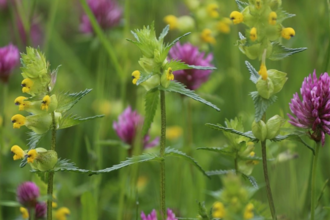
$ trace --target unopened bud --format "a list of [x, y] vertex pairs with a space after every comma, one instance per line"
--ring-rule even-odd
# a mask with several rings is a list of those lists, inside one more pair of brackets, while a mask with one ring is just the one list
[[140, 84], [148, 91], [156, 87], [160, 84], [160, 76], [157, 74], [153, 74], [155, 75], [152, 75], [149, 79], [142, 83]]
[[264, 141], [266, 139], [267, 133], [267, 127], [265, 123], [263, 123], [265, 122], [261, 120], [258, 122], [254, 121], [252, 125], [252, 131], [253, 135], [261, 141]]
[[273, 83], [274, 87], [274, 91], [273, 93], [275, 94], [279, 92], [280, 92], [288, 78], [286, 77], [287, 75], [286, 73], [273, 69], [267, 71], [269, 77]]
[[259, 95], [264, 98], [267, 99], [269, 99], [274, 93], [274, 86], [272, 80], [269, 78], [268, 78], [265, 80], [262, 79], [262, 77], [260, 77], [257, 82], [256, 85], [257, 90]]
[[280, 130], [281, 127], [284, 121], [284, 119], [278, 115], [276, 115], [266, 121], [267, 131], [267, 139], [272, 139], [276, 137], [279, 134]]

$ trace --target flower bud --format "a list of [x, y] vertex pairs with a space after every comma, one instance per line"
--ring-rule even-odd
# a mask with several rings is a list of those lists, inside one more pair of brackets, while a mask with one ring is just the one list
[[22, 69], [21, 67], [22, 72], [22, 76], [25, 78], [41, 78], [48, 73], [48, 65], [45, 57], [43, 53], [37, 49], [35, 49], [31, 47], [27, 47], [26, 50], [26, 54], [22, 53], [21, 55]]
[[160, 84], [160, 78], [159, 74], [155, 74], [153, 75], [149, 78], [149, 79], [142, 83], [140, 84], [148, 91], [156, 87]]
[[266, 139], [267, 133], [267, 127], [265, 123], [263, 123], [265, 122], [261, 120], [258, 122], [254, 121], [252, 125], [252, 131], [253, 135], [261, 141], [264, 141]]
[[286, 77], [287, 75], [286, 73], [273, 69], [267, 71], [268, 76], [271, 80], [272, 81], [274, 86], [274, 90], [273, 93], [275, 94], [279, 92], [280, 92], [288, 78]]
[[198, 8], [200, 4], [199, 0], [186, 0], [184, 1], [186, 5], [189, 9], [190, 10], [196, 10]]
[[57, 152], [53, 150], [47, 150], [43, 148], [38, 148], [29, 150], [26, 156], [27, 158], [27, 162], [30, 163], [31, 167], [34, 169], [40, 170], [41, 171], [45, 171], [53, 169], [58, 159]]
[[257, 90], [259, 95], [264, 98], [267, 99], [269, 99], [274, 93], [274, 86], [272, 80], [269, 78], [268, 78], [265, 80], [262, 79], [262, 77], [260, 77], [257, 82], [256, 85]]
[[186, 32], [193, 31], [195, 27], [195, 23], [194, 19], [190, 16], [181, 16], [180, 18], [179, 16], [177, 23], [178, 21], [177, 26], [178, 30], [182, 32]]
[[250, 38], [253, 42], [254, 41], [257, 39], [257, 30], [254, 26], [250, 31]]
[[177, 29], [178, 25], [178, 20], [176, 16], [172, 15], [168, 15], [166, 16], [165, 16], [163, 20], [164, 20], [164, 22], [170, 26], [170, 30], [172, 30]]
[[167, 88], [169, 85], [170, 81], [174, 80], [174, 75], [172, 70], [170, 66], [166, 71], [165, 70], [161, 77], [161, 85], [165, 88]]
[[276, 137], [279, 134], [280, 130], [281, 127], [284, 122], [284, 119], [278, 115], [276, 115], [266, 121], [267, 131], [267, 139], [272, 139]]

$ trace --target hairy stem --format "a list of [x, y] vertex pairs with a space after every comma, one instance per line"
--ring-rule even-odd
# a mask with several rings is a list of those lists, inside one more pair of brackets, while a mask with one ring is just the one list
[[311, 184], [311, 220], [314, 220], [315, 214], [315, 186], [316, 174], [317, 160], [319, 152], [320, 145], [318, 144], [317, 143], [315, 151], [315, 155], [313, 155], [312, 173]]
[[160, 91], [160, 95], [161, 115], [161, 130], [160, 149], [160, 155], [162, 159], [160, 163], [160, 181], [161, 185], [160, 185], [161, 213], [162, 220], [165, 220], [166, 207], [165, 202], [165, 157], [164, 159], [166, 140], [166, 117], [165, 98], [165, 93], [164, 91]]
[[271, 190], [269, 178], [268, 174], [267, 161], [266, 143], [266, 141], [262, 141], [261, 143], [262, 151], [262, 157], [263, 165], [264, 177], [266, 185], [266, 188], [269, 205], [273, 220], [277, 220], [277, 218], [274, 204]]

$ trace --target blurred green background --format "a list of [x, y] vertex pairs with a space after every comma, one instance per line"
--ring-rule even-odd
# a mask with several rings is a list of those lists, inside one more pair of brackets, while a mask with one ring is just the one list
[[[178, 16], [190, 13], [182, 1], [169, 0], [165, 1], [154, 0], [118, 1], [124, 12], [121, 24], [106, 33], [107, 40], [111, 43], [124, 75], [119, 77], [106, 50], [96, 36], [86, 36], [79, 31], [80, 16], [84, 13], [79, 1], [49, 0], [30, 0], [19, 3], [26, 17], [33, 16], [40, 25], [43, 35], [43, 42], [39, 45], [53, 68], [60, 65], [55, 91], [76, 92], [89, 88], [94, 90], [73, 108], [70, 112], [84, 116], [105, 114], [104, 118], [82, 124], [57, 133], [57, 149], [59, 157], [69, 159], [81, 168], [94, 170], [108, 167], [117, 164], [127, 156], [127, 150], [120, 146], [100, 145], [101, 140], [119, 140], [111, 125], [128, 105], [143, 115], [145, 90], [131, 84], [131, 73], [139, 67], [137, 61], [141, 55], [138, 48], [125, 40], [133, 37], [129, 31], [155, 22], [156, 31], [159, 35], [165, 24], [162, 19], [169, 14]], [[183, 130], [183, 134], [175, 140], [169, 140], [166, 144], [192, 154], [205, 170], [234, 169], [233, 161], [214, 152], [196, 151], [196, 147], [220, 147], [225, 145], [227, 140], [222, 133], [206, 127], [205, 123], [224, 123], [225, 118], [232, 119], [239, 115], [243, 116], [245, 131], [250, 130], [254, 114], [253, 103], [249, 93], [255, 90], [255, 86], [249, 79], [249, 73], [243, 62], [249, 59], [237, 49], [238, 31], [244, 32], [244, 25], [232, 25], [230, 33], [218, 36], [216, 45], [210, 48], [214, 56], [213, 64], [218, 68], [210, 76], [209, 81], [196, 91], [199, 95], [220, 107], [221, 113], [191, 100], [186, 100], [175, 94], [167, 94], [167, 126], [180, 126]], [[71, 211], [70, 219], [85, 219], [83, 212], [90, 207], [97, 213], [97, 219], [117, 219], [118, 212], [122, 212], [122, 219], [133, 219], [142, 211], [149, 213], [153, 208], [159, 209], [159, 165], [155, 163], [143, 163], [139, 168], [139, 184], [136, 191], [130, 182], [132, 167], [102, 175], [89, 176], [75, 173], [56, 173], [55, 178], [56, 197], [58, 205], [68, 207]], [[304, 77], [316, 70], [317, 75], [330, 70], [324, 66], [329, 42], [329, 15], [327, 1], [283, 1], [283, 9], [297, 16], [285, 21], [284, 25], [295, 28], [296, 36], [288, 41], [283, 39], [283, 44], [289, 47], [307, 47], [308, 50], [280, 61], [267, 61], [267, 69], [276, 69], [288, 73], [288, 80], [282, 91], [278, 95], [278, 101], [267, 110], [267, 116], [279, 114], [287, 119], [287, 115], [290, 111], [288, 105], [294, 93], [299, 91]], [[308, 219], [309, 207], [309, 191], [310, 171], [312, 154], [308, 149], [296, 142], [285, 141], [280, 143], [268, 143], [269, 158], [277, 158], [280, 153], [287, 152], [298, 155], [294, 159], [285, 161], [274, 160], [268, 164], [275, 205], [279, 215], [292, 220]], [[216, 176], [207, 179], [191, 166], [180, 159], [166, 159], [166, 205], [180, 217], [196, 217], [198, 213], [197, 201], [205, 201], [208, 209], [217, 200], [211, 196], [211, 192], [221, 189], [221, 178]], [[16, 200], [15, 190], [20, 183], [30, 180], [38, 181], [36, 175], [29, 172], [29, 166], [21, 169], [18, 161], [13, 161], [10, 147], [16, 143], [25, 149], [28, 128], [13, 129], [10, 120], [11, 116], [19, 112], [13, 100], [22, 94], [20, 84], [22, 78], [18, 67], [10, 78], [8, 96], [2, 98], [5, 109], [3, 116], [2, 130], [5, 138], [5, 145], [1, 146], [0, 171], [0, 188], [2, 201]], [[20, 52], [25, 52], [25, 47], [18, 35], [14, 8], [0, 10], [0, 47], [12, 43], [19, 46]], [[323, 184], [330, 177], [328, 136], [326, 144], [321, 150], [317, 176], [317, 195], [320, 195]], [[263, 178], [262, 167], [260, 163], [255, 168], [252, 174], [261, 187], [253, 198], [268, 204]], [[234, 0], [219, 0], [221, 16], [228, 17], [231, 11], [238, 9]], [[319, 219], [330, 219], [325, 207], [330, 207], [330, 193], [328, 183], [318, 204], [326, 216]], [[20, 215], [17, 207], [2, 206], [2, 220], [14, 219]], [[160, 135], [160, 112], [157, 112], [151, 131], [152, 138]], [[191, 123], [191, 150], [184, 138], [187, 131], [187, 123]], [[39, 147], [49, 148], [51, 137], [46, 137], [40, 142]], [[180, 35], [177, 31], [171, 31], [164, 41], [171, 41]], [[118, 207], [122, 189], [124, 189], [124, 207]], [[248, 60], [257, 70], [260, 64], [257, 60]], [[89, 198], [88, 191], [92, 195], [87, 204], [80, 202], [82, 198]], [[261, 156], [260, 146], [256, 145], [256, 155]], [[189, 117], [185, 114], [189, 105], [192, 111]], [[5, 85], [0, 84], [0, 92]], [[157, 152], [157, 148], [148, 151]], [[249, 186], [249, 181], [243, 182]]]

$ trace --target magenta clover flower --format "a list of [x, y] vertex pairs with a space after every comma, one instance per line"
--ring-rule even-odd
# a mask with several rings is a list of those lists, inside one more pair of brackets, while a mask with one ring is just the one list
[[[87, 2], [89, 6], [100, 26], [103, 30], [106, 30], [110, 28], [114, 27], [118, 25], [121, 19], [122, 15], [122, 11], [120, 7], [118, 5], [116, 1], [112, 0], [87, 0]], [[92, 33], [93, 29], [91, 24], [87, 15], [83, 14], [81, 18], [80, 31], [84, 33]]]
[[304, 79], [300, 91], [302, 98], [302, 102], [297, 92], [293, 95], [293, 99], [291, 99], [291, 103], [289, 103], [290, 109], [294, 116], [288, 114], [289, 118], [290, 118], [289, 122], [293, 125], [298, 127], [312, 130], [312, 134], [309, 130], [310, 137], [317, 142], [321, 141], [323, 146], [325, 142], [325, 133], [330, 134], [330, 78], [328, 73], [321, 74], [318, 80], [314, 69], [313, 75], [310, 75]]
[[[118, 118], [118, 122], [115, 121], [113, 124], [113, 127], [115, 130], [120, 139], [126, 143], [132, 146], [134, 140], [137, 133], [137, 129], [143, 125], [143, 120], [142, 116], [137, 113], [137, 111], [132, 111], [131, 107], [129, 105], [124, 111]], [[158, 137], [156, 138], [152, 141], [150, 141], [150, 137], [149, 135], [145, 135], [143, 142], [143, 144], [144, 148], [148, 148], [153, 147], [159, 144], [159, 139]]]
[[[171, 59], [180, 61], [190, 65], [201, 66], [213, 66], [211, 63], [213, 59], [212, 53], [208, 54], [205, 58], [205, 53], [199, 51], [197, 47], [194, 46], [189, 43], [182, 44], [181, 46], [179, 42], [169, 50], [169, 58]], [[199, 88], [201, 84], [207, 81], [210, 74], [213, 70], [206, 70], [189, 69], [185, 70], [179, 70], [173, 72], [175, 80], [176, 80], [186, 85], [188, 89], [195, 90]]]
[[[157, 220], [157, 217], [156, 210], [153, 210], [150, 214], [146, 216], [144, 212], [141, 213], [141, 216], [142, 220]], [[167, 209], [167, 216], [166, 220], [178, 220], [175, 216], [175, 214], [171, 211], [173, 210]]]
[[47, 211], [47, 206], [45, 202], [39, 202], [41, 203], [37, 203], [35, 207], [35, 213], [36, 219], [42, 219], [46, 217]]
[[39, 196], [40, 195], [38, 186], [33, 182], [23, 182], [17, 189], [17, 201], [25, 207], [33, 207], [36, 205], [37, 201], [37, 199]]
[[11, 74], [14, 68], [18, 65], [20, 56], [19, 53], [19, 51], [17, 47], [11, 44], [8, 44], [10, 45], [0, 48], [0, 78], [3, 82], [7, 82], [10, 74]]

